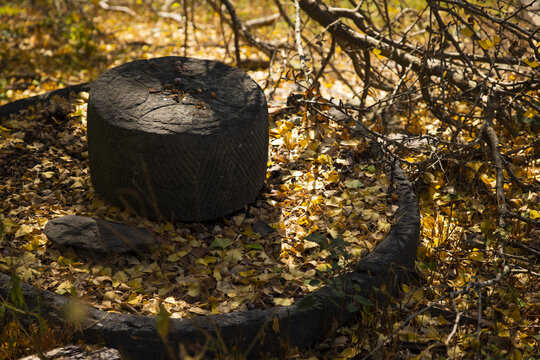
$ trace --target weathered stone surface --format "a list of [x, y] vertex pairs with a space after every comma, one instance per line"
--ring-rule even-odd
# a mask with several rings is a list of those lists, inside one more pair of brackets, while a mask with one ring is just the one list
[[[69, 345], [64, 347], [54, 349], [49, 351], [44, 354], [48, 360], [121, 360], [120, 353], [115, 349], [105, 348], [101, 348], [94, 350], [87, 350], [75, 345]], [[22, 360], [40, 360], [39, 355], [32, 355], [19, 359]]]
[[100, 195], [112, 203], [124, 206], [140, 216], [177, 221], [201, 221], [214, 219], [240, 209], [255, 199], [265, 180], [268, 151], [268, 111], [264, 94], [258, 85], [244, 72], [215, 61], [178, 57], [165, 57], [148, 60], [138, 60], [109, 70], [93, 82], [88, 105], [88, 139], [90, 168], [93, 186]]
[[147, 229], [130, 226], [93, 218], [80, 216], [67, 215], [52, 220], [47, 223], [44, 232], [47, 237], [53, 242], [59, 245], [71, 247], [104, 254], [113, 253], [129, 253], [146, 252], [153, 249], [159, 241], [159, 237]]
[[256, 221], [252, 226], [252, 230], [257, 233], [258, 233], [263, 236], [265, 236], [269, 234], [275, 230], [267, 223], [263, 221]]
[[15, 114], [22, 110], [26, 109], [31, 106], [35, 106], [39, 103], [44, 103], [50, 100], [54, 96], [59, 96], [64, 98], [69, 99], [70, 94], [75, 94], [84, 91], [90, 91], [90, 83], [81, 83], [41, 94], [27, 98], [20, 99], [0, 106], [0, 121], [3, 117], [8, 118], [11, 114]]

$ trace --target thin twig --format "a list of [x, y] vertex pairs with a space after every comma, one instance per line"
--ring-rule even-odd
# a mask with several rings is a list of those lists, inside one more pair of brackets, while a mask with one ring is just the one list
[[494, 119], [498, 101], [498, 93], [492, 93], [492, 96], [489, 97], [486, 102], [485, 114], [486, 120], [482, 129], [482, 137], [489, 146], [494, 164], [496, 173], [496, 199], [499, 212], [499, 226], [505, 228], [507, 224], [505, 218], [508, 214], [508, 210], [504, 193], [504, 183], [503, 160], [499, 148], [499, 142], [498, 137], [493, 127], [493, 119]]
[[319, 70], [314, 78], [313, 83], [316, 84], [318, 80], [322, 75], [324, 71], [324, 70], [329, 63], [333, 55], [334, 55], [336, 40], [332, 37], [331, 45], [329, 51], [327, 55], [323, 60], [321, 64], [321, 66]]
[[477, 343], [480, 344], [481, 325], [482, 319], [482, 290], [480, 287], [476, 287], [476, 292], [478, 296], [478, 309], [477, 311], [478, 315], [477, 326], [477, 330], [476, 335]]
[[301, 71], [303, 72], [308, 85], [312, 86], [312, 82], [310, 78], [310, 72], [307, 66], [306, 62], [306, 58], [303, 47], [301, 41], [301, 24], [300, 9], [299, 5], [298, 0], [294, 0], [295, 10], [295, 40], [300, 61]]
[[112, 11], [121, 12], [129, 15], [133, 17], [138, 17], [137, 13], [130, 8], [125, 6], [121, 6], [111, 5], [108, 2], [108, 0], [102, 0], [98, 2], [98, 4], [101, 8], [105, 10]]
[[241, 66], [241, 60], [239, 40], [240, 35], [239, 34], [239, 20], [236, 14], [236, 12], [233, 6], [229, 0], [219, 0], [224, 4], [228, 11], [231, 18], [233, 31], [234, 35], [235, 55], [236, 59], [236, 66]]
[[183, 52], [184, 56], [187, 56], [187, 52], [189, 35], [189, 29], [188, 8], [188, 3], [187, 5], [188, 0], [183, 0], [183, 8], [185, 21], [184, 24], [184, 39]]
[[451, 301], [456, 314], [455, 317], [453, 326], [451, 331], [447, 337], [444, 344], [448, 345], [455, 334], [456, 334], [458, 326], [460, 322], [461, 314], [457, 306], [454, 298], [452, 298]]

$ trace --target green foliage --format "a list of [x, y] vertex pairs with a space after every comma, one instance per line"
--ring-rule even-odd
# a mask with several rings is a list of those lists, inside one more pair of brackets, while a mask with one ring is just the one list
[[159, 307], [159, 311], [155, 318], [157, 331], [160, 336], [162, 339], [166, 339], [169, 332], [170, 324], [170, 313], [164, 308], [162, 304], [160, 304]]
[[15, 274], [11, 277], [11, 288], [9, 296], [11, 302], [15, 307], [19, 309], [23, 309], [25, 306], [25, 301], [22, 293], [21, 282], [20, 278]]
[[22, 11], [20, 8], [9, 6], [11, 5], [5, 5], [0, 7], [0, 16], [14, 16], [21, 12]]
[[352, 180], [350, 180], [346, 183], [349, 188], [356, 189], [363, 187], [365, 185], [362, 182], [356, 179]]
[[298, 303], [297, 307], [302, 310], [306, 310], [315, 307], [318, 302], [316, 296], [312, 295], [307, 295]]
[[216, 237], [210, 245], [210, 248], [219, 248], [224, 249], [233, 244], [233, 241], [230, 239], [226, 237]]
[[21, 279], [15, 274], [13, 274], [10, 283], [11, 287], [8, 299], [0, 299], [0, 323], [1, 327], [0, 334], [0, 359], [5, 360], [18, 358], [30, 350], [34, 353], [43, 358], [43, 351], [53, 346], [60, 337], [48, 325], [42, 315], [38, 312], [34, 312], [28, 309], [22, 290], [21, 283]]

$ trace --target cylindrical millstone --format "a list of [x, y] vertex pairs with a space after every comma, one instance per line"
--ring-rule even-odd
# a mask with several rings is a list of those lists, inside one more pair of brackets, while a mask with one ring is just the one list
[[148, 218], [178, 221], [203, 221], [225, 215], [241, 208], [254, 199], [265, 181], [268, 152], [268, 114], [265, 96], [260, 87], [244, 72], [215, 61], [178, 57], [164, 57], [150, 60], [138, 60], [108, 70], [92, 84], [88, 105], [88, 143], [92, 184], [99, 195], [114, 204], [124, 205], [137, 214]]

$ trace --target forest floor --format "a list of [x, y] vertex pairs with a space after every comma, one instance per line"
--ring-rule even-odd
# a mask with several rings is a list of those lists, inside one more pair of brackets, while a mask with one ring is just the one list
[[[297, 83], [289, 70], [297, 65], [294, 56], [288, 65], [286, 56], [268, 65], [269, 59], [247, 45], [241, 47], [245, 70], [265, 90], [270, 108], [270, 146], [268, 180], [255, 203], [233, 215], [205, 224], [154, 223], [107, 204], [94, 194], [89, 176], [86, 137], [86, 93], [75, 94], [71, 101], [55, 97], [50, 103], [21, 112], [0, 122], [0, 187], [1, 213], [0, 271], [17, 274], [21, 280], [60, 294], [76, 294], [88, 304], [103, 310], [149, 315], [158, 313], [160, 303], [174, 318], [197, 316], [289, 304], [319, 287], [372, 250], [390, 229], [396, 204], [387, 194], [389, 182], [378, 159], [372, 159], [366, 141], [355, 136], [346, 124], [329, 121], [303, 107], [286, 104], [291, 91], [310, 97]], [[418, 195], [422, 218], [422, 232], [416, 267], [418, 278], [403, 287], [402, 295], [385, 303], [366, 307], [359, 322], [334, 330], [333, 336], [305, 354], [290, 353], [290, 358], [361, 358], [377, 347], [379, 358], [537, 358], [540, 348], [540, 230], [529, 223], [517, 220], [504, 229], [497, 227], [494, 171], [482, 161], [470, 159], [466, 170], [448, 163], [421, 173], [414, 169], [424, 157], [410, 155], [407, 168]], [[92, 7], [59, 11], [44, 2], [34, 6], [0, 5], [0, 105], [68, 85], [94, 80], [107, 69], [135, 59], [177, 55], [219, 60], [234, 66], [231, 30], [207, 5], [194, 5], [194, 19], [186, 33], [184, 24], [155, 15], [140, 5], [135, 15]], [[101, 263], [53, 248], [42, 231], [48, 220], [65, 214], [88, 215], [148, 227], [163, 237], [163, 246], [153, 254], [110, 258]], [[507, 150], [518, 149], [523, 164], [515, 164], [517, 175], [537, 185], [540, 180], [536, 148], [523, 148], [535, 135], [529, 122], [520, 128], [520, 136], [504, 143]], [[361, 85], [342, 81], [354, 72], [344, 57], [336, 56], [334, 67], [320, 79], [322, 97], [346, 100]], [[0, 358], [14, 358], [32, 352], [31, 338], [12, 321], [0, 331]], [[508, 182], [505, 187], [509, 205], [533, 221], [540, 218], [540, 200], [537, 192], [525, 192]], [[436, 132], [438, 125], [425, 108], [418, 108], [414, 116], [399, 113], [391, 131]], [[257, 30], [261, 38], [286, 42], [293, 36], [280, 22]], [[252, 4], [238, 13], [245, 20], [269, 15], [263, 7]], [[65, 341], [56, 333], [41, 339], [45, 348]], [[261, 221], [274, 230], [269, 235], [260, 235], [253, 226]], [[375, 120], [366, 124], [373, 129], [383, 129]]]

